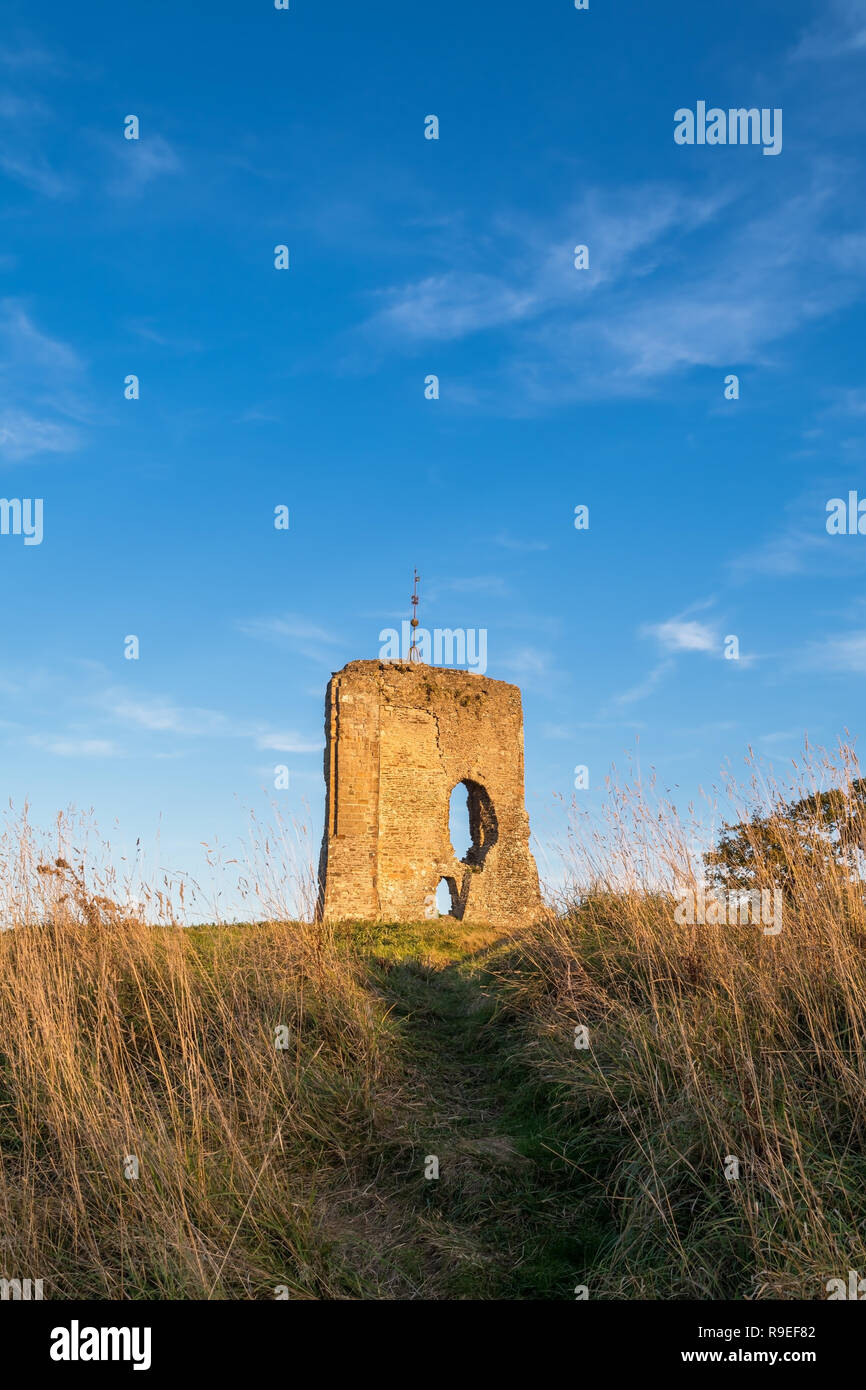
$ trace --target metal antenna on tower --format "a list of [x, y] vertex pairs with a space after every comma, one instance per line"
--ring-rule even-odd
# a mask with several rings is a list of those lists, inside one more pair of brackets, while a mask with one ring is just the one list
[[417, 613], [419, 601], [418, 591], [419, 575], [415, 569], [413, 592], [411, 599], [413, 614], [410, 621], [411, 631], [411, 638], [409, 656], [409, 662], [421, 662], [421, 657], [416, 642], [416, 633], [419, 623]]

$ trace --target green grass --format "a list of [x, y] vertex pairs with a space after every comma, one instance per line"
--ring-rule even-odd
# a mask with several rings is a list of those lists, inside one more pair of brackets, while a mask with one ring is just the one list
[[[410, 927], [343, 925], [333, 930], [292, 922], [161, 929], [89, 909], [2, 935], [0, 951], [0, 1276], [44, 1278], [49, 1297], [149, 1299], [270, 1298], [281, 1284], [293, 1298], [432, 1299], [567, 1298], [599, 1239], [581, 1177], [556, 1149], [546, 1091], [536, 1078], [491, 967], [505, 947], [492, 932], [469, 932], [447, 919]], [[139, 1157], [140, 1177], [128, 1182], [121, 1168], [126, 1153]], [[288, 1027], [289, 1047], [275, 1051], [274, 1028]], [[438, 1178], [424, 1177], [431, 1156], [439, 1160]]]
[[[443, 919], [411, 926], [277, 922], [186, 930], [118, 920], [68, 917], [0, 935], [0, 1276], [44, 1279], [49, 1297], [153, 1299], [272, 1298], [279, 1284], [295, 1299], [572, 1299], [581, 1284], [593, 1299], [823, 1297], [825, 1280], [866, 1266], [866, 1127], [863, 1084], [866, 933], [852, 931], [843, 915], [791, 914], [778, 941], [739, 927], [722, 934], [674, 929], [670, 903], [654, 895], [601, 894], [562, 917], [510, 938]], [[141, 1158], [141, 1180], [125, 1182], [119, 1165], [125, 1152]], [[742, 1159], [741, 1181], [727, 1182], [722, 1159], [731, 1152]], [[575, 1023], [590, 1027], [591, 1049], [574, 1048]], [[290, 1046], [275, 1051], [274, 1026], [287, 1026]]]
[[[388, 1256], [403, 1273], [407, 1289], [420, 1296], [444, 1298], [520, 1299], [572, 1297], [576, 1278], [611, 1228], [603, 1220], [600, 1202], [586, 1199], [586, 1180], [561, 1154], [551, 1119], [547, 1089], [539, 1085], [527, 1063], [519, 1032], [503, 1006], [492, 967], [506, 945], [489, 932], [470, 932], [444, 920], [423, 926], [345, 927], [343, 940], [366, 961], [371, 983], [396, 1021], [404, 1075], [386, 1158], [387, 1203], [398, 1218], [399, 1235]], [[433, 1155], [439, 1162], [439, 1179], [424, 1177], [426, 1160]]]

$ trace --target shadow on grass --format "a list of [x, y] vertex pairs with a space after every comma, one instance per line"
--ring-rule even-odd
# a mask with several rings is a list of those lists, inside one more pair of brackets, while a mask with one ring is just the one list
[[525, 1059], [530, 1040], [524, 1037], [497, 991], [492, 965], [514, 941], [500, 933], [454, 929], [448, 921], [417, 927], [360, 927], [346, 934], [354, 950], [364, 957], [372, 989], [386, 1001], [405, 1045], [406, 1086], [401, 1094], [402, 1111], [386, 1162], [396, 1181], [391, 1197], [409, 1212], [408, 1230], [401, 1224], [401, 1247], [396, 1253], [422, 1282], [419, 1296], [445, 1298], [570, 1299], [601, 1245], [615, 1236], [603, 1184], [577, 1168], [554, 1131], [551, 1096], [534, 1078]]

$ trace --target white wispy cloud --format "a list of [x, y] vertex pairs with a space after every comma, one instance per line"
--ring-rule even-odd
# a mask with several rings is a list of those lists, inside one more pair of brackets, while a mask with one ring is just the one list
[[[866, 563], [866, 550], [857, 544], [855, 537], [829, 535], [826, 530], [828, 501], [835, 497], [847, 498], [848, 490], [858, 485], [861, 469], [857, 461], [839, 466], [839, 450], [845, 446], [843, 442], [833, 446], [835, 478], [826, 478], [822, 484], [812, 484], [786, 503], [784, 519], [767, 536], [727, 562], [732, 578], [739, 582], [763, 575], [784, 577], [802, 574], [855, 575], [861, 573]], [[831, 453], [831, 445], [825, 444], [822, 449], [823, 456]]]
[[59, 757], [78, 758], [109, 758], [118, 756], [119, 750], [113, 741], [99, 738], [85, 738], [61, 735], [29, 735], [27, 741], [32, 745]]
[[[653, 638], [661, 649], [662, 657], [642, 680], [611, 698], [600, 713], [604, 719], [610, 712], [625, 708], [646, 698], [655, 692], [665, 679], [677, 666], [676, 656], [688, 653], [698, 653], [724, 657], [722, 640], [715, 625], [689, 615], [712, 606], [714, 599], [695, 602], [684, 612], [662, 622], [643, 624], [639, 630], [639, 636]], [[755, 658], [750, 656], [741, 658], [738, 664], [742, 666], [750, 664]]]
[[665, 650], [673, 652], [684, 651], [719, 652], [720, 648], [719, 640], [715, 632], [709, 625], [693, 620], [674, 618], [658, 624], [646, 625], [642, 630], [643, 634], [654, 636]]
[[8, 358], [54, 371], [71, 372], [81, 370], [83, 363], [79, 354], [68, 344], [47, 334], [37, 327], [32, 317], [20, 301], [12, 298], [6, 298], [0, 304], [0, 346], [8, 362]]
[[810, 559], [821, 553], [831, 557], [828, 547], [832, 538], [815, 530], [811, 532], [798, 525], [793, 525], [762, 542], [759, 546], [732, 558], [730, 566], [735, 576], [743, 578], [756, 574], [783, 576], [801, 573], [809, 568]]
[[[829, 402], [824, 413], [824, 417], [850, 417], [855, 419], [866, 416], [866, 387], [839, 387], [828, 393]], [[810, 432], [806, 432], [807, 437], [819, 439], [824, 431], [816, 428]]]
[[569, 726], [548, 722], [543, 722], [540, 727], [540, 733], [543, 738], [555, 741], [572, 741], [574, 737], [574, 730]]
[[7, 177], [24, 185], [33, 191], [52, 199], [62, 198], [72, 192], [75, 184], [70, 177], [54, 169], [45, 157], [36, 152], [27, 153], [22, 150], [13, 151], [0, 149], [0, 169]]
[[139, 140], [126, 140], [119, 135], [117, 141], [101, 141], [103, 148], [112, 156], [113, 172], [109, 181], [109, 193], [122, 198], [130, 199], [140, 196], [154, 181], [167, 175], [177, 175], [183, 172], [184, 165], [180, 155], [173, 145], [157, 132], [144, 131]]
[[161, 347], [180, 354], [198, 353], [204, 350], [204, 344], [201, 339], [177, 334], [173, 332], [163, 332], [156, 328], [150, 320], [144, 319], [132, 319], [129, 325], [130, 329], [140, 337]]
[[[478, 260], [486, 260], [485, 268], [464, 261], [437, 275], [388, 287], [379, 296], [385, 303], [365, 322], [363, 333], [382, 351], [464, 339], [495, 327], [498, 335], [489, 369], [472, 374], [472, 399], [522, 413], [577, 399], [651, 394], [665, 378], [697, 367], [768, 364], [772, 347], [802, 326], [859, 299], [866, 293], [866, 243], [858, 232], [843, 238], [826, 234], [838, 221], [849, 195], [844, 175], [825, 160], [804, 190], [774, 194], [769, 205], [766, 184], [758, 192], [747, 180], [708, 192], [650, 184], [623, 191], [594, 190], [543, 227], [525, 218], [494, 216], [478, 231]], [[802, 294], [801, 268], [816, 243], [828, 248], [822, 281]], [[572, 264], [572, 246], [581, 243], [590, 248], [590, 269], [577, 271]]]
[[72, 195], [76, 190], [76, 181], [67, 170], [58, 169], [45, 153], [46, 135], [56, 118], [52, 109], [33, 89], [34, 78], [40, 68], [42, 76], [56, 67], [52, 56], [34, 48], [0, 51], [0, 68], [5, 69], [4, 82], [21, 82], [20, 91], [9, 85], [0, 89], [0, 173], [43, 197], [54, 200]]
[[386, 333], [416, 341], [444, 341], [523, 319], [539, 308], [538, 296], [530, 289], [515, 289], [493, 276], [479, 273], [455, 271], [379, 292], [387, 304], [374, 316], [373, 325]]
[[[466, 265], [464, 247], [459, 267], [378, 292], [385, 303], [368, 322], [367, 328], [375, 334], [410, 341], [449, 340], [534, 319], [564, 307], [575, 313], [590, 297], [592, 291], [615, 282], [630, 269], [641, 278], [649, 272], [651, 247], [658, 258], [660, 242], [675, 231], [690, 231], [703, 224], [725, 200], [718, 195], [689, 199], [669, 187], [654, 187], [625, 192], [592, 190], [558, 217], [556, 228], [541, 226], [524, 217], [496, 213], [479, 241], [478, 257], [501, 262], [495, 271]], [[591, 247], [590, 269], [578, 273], [574, 268], [572, 247], [576, 238]]]
[[166, 733], [187, 737], [221, 737], [253, 740], [255, 747], [289, 753], [308, 753], [321, 751], [323, 741], [291, 731], [275, 729], [262, 721], [228, 715], [221, 711], [203, 707], [181, 705], [165, 696], [131, 696], [119, 687], [113, 687], [96, 696], [95, 702], [108, 717], [124, 725], [156, 733]]
[[182, 707], [163, 697], [131, 697], [120, 691], [109, 691], [100, 700], [111, 717], [123, 723], [156, 732], [168, 732], [190, 735], [209, 735], [230, 733], [232, 728], [231, 722], [226, 715], [211, 709], [195, 707]]
[[0, 411], [0, 457], [14, 463], [39, 453], [67, 453], [76, 450], [80, 443], [80, 432], [67, 423], [37, 418], [24, 412], [2, 407]]
[[288, 649], [317, 662], [330, 662], [334, 656], [334, 649], [345, 644], [345, 635], [331, 632], [297, 615], [286, 615], [279, 617], [261, 617], [239, 621], [238, 628], [246, 636]]
[[308, 753], [321, 751], [323, 744], [323, 738], [316, 741], [306, 739], [294, 732], [283, 733], [277, 732], [268, 732], [256, 736], [256, 747], [265, 750], [272, 750], [287, 753]]
[[515, 680], [524, 688], [539, 690], [547, 694], [553, 693], [561, 682], [562, 674], [556, 667], [553, 652], [528, 643], [511, 649], [499, 656], [495, 654], [488, 658], [488, 675], [498, 676], [500, 671]]
[[544, 675], [550, 667], [550, 654], [537, 648], [525, 646], [515, 650], [509, 655], [503, 658], [500, 664], [505, 668], [516, 673]]
[[814, 668], [859, 674], [866, 674], [866, 630], [858, 630], [847, 633], [839, 634], [820, 642], [810, 643], [806, 651], [806, 664]]
[[758, 736], [758, 742], [763, 745], [768, 745], [772, 747], [796, 745], [802, 746], [805, 735], [803, 728], [793, 730], [784, 730], [772, 731]]
[[831, 59], [849, 56], [866, 55], [866, 3], [862, 0], [826, 0], [820, 17], [804, 31], [790, 55], [793, 61], [810, 61]]
[[[78, 425], [88, 413], [81, 396], [85, 365], [73, 347], [39, 328], [32, 315], [20, 301], [6, 298], [0, 304], [0, 459], [13, 462], [43, 453], [64, 453], [76, 450], [83, 441]], [[51, 387], [47, 390], [46, 381], [50, 379]]]
[[670, 670], [674, 668], [674, 661], [666, 659], [656, 665], [643, 680], [622, 692], [613, 696], [608, 705], [615, 709], [626, 707], [647, 697], [656, 690]]
[[529, 553], [545, 551], [549, 548], [549, 542], [528, 538], [513, 537], [508, 531], [502, 531], [494, 538], [495, 544], [503, 548], [517, 552]]
[[0, 44], [0, 66], [13, 71], [31, 71], [39, 69], [50, 71], [57, 69], [61, 64], [58, 56], [39, 43], [27, 37], [22, 37], [18, 40], [7, 40]]

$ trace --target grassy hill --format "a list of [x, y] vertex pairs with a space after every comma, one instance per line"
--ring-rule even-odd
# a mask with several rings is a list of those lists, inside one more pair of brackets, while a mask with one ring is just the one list
[[[293, 923], [190, 930], [156, 929], [117, 918], [8, 931], [0, 939], [0, 1220], [7, 1235], [2, 1258], [7, 1277], [42, 1277], [52, 1297], [271, 1298], [279, 1285], [293, 1298], [568, 1297], [587, 1239], [578, 1175], [546, 1148], [537, 1086], [489, 970], [500, 953], [493, 933], [466, 934], [452, 927], [316, 929]], [[124, 1177], [125, 1159], [138, 1158], [138, 1178]], [[439, 1178], [425, 1178], [429, 1157], [438, 1159]]]
[[861, 884], [841, 867], [822, 862], [780, 821], [768, 838], [787, 865], [784, 929], [773, 935], [752, 924], [682, 925], [671, 894], [639, 886], [583, 892], [568, 910], [516, 936], [465, 930], [450, 918], [414, 926], [319, 926], [287, 921], [193, 929], [145, 924], [89, 892], [63, 860], [39, 868], [52, 893], [25, 922], [0, 936], [0, 1275], [44, 1280], [46, 1297], [158, 1298], [573, 1299], [579, 1285], [594, 1299], [825, 1298], [826, 1281], [866, 1267], [866, 922]]

